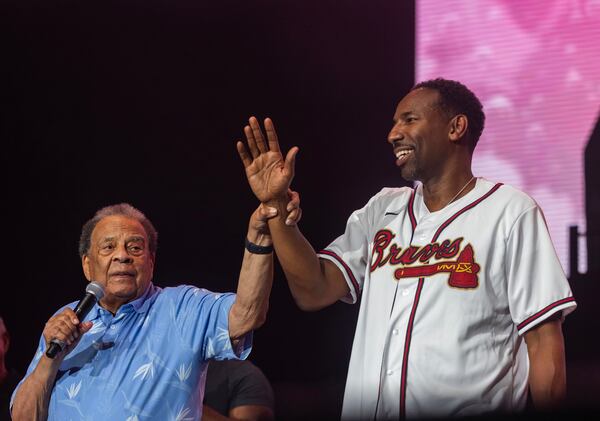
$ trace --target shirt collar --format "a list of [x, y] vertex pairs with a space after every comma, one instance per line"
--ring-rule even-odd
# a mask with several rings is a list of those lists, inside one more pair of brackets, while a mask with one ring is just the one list
[[148, 309], [149, 305], [151, 301], [150, 298], [154, 296], [158, 289], [150, 282], [144, 293], [138, 298], [126, 304], [121, 307], [128, 306], [132, 306], [133, 310], [139, 313], [145, 313]]
[[[150, 282], [144, 293], [141, 296], [134, 300], [121, 306], [117, 312], [118, 313], [134, 311], [138, 313], [145, 313], [148, 309], [152, 301], [151, 298], [158, 292], [158, 288]], [[100, 311], [106, 311], [97, 302], [90, 312], [86, 319], [92, 321], [100, 316]]]

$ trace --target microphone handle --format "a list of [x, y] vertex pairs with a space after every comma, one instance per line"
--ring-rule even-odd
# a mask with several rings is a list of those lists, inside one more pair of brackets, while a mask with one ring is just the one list
[[51, 359], [54, 359], [58, 353], [59, 352], [61, 351], [63, 346], [64, 346], [64, 342], [56, 339], [53, 339], [50, 344], [49, 348], [46, 352], [46, 356]]

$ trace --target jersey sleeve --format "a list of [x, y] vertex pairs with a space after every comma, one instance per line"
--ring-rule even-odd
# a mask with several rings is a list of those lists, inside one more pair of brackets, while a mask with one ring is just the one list
[[368, 203], [362, 208], [353, 212], [347, 221], [345, 232], [317, 254], [319, 258], [328, 260], [335, 264], [342, 273], [349, 288], [349, 295], [343, 298], [342, 301], [354, 304], [358, 299], [362, 290], [366, 268], [368, 264], [369, 246], [369, 234], [373, 225], [372, 219], [375, 213], [374, 207], [376, 206], [377, 200], [386, 190], [385, 189], [370, 199]]
[[236, 295], [232, 293], [214, 293], [207, 290], [190, 286], [177, 287], [178, 292], [173, 307], [173, 316], [184, 340], [194, 351], [199, 353], [202, 360], [245, 359], [251, 351], [252, 337], [252, 332], [248, 332], [244, 337], [239, 340], [236, 347], [232, 346], [229, 334], [228, 316], [231, 307], [235, 301]]
[[562, 310], [562, 318], [575, 309], [576, 303], [565, 275], [552, 243], [541, 209], [536, 205], [524, 211], [517, 219], [509, 234], [507, 242], [506, 272], [508, 283], [508, 295], [510, 312], [520, 336], [554, 314]]

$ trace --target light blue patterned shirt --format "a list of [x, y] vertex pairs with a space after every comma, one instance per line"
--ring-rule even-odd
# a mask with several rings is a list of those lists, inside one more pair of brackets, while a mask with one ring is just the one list
[[[228, 312], [235, 299], [235, 293], [220, 294], [190, 286], [182, 286], [162, 289], [151, 284], [142, 297], [120, 307], [115, 316], [96, 304], [85, 319], [94, 322], [92, 329], [83, 336], [77, 347], [66, 356], [60, 367], [49, 405], [48, 421], [108, 421], [142, 421], [146, 420], [169, 421], [200, 421], [207, 364], [208, 359], [245, 359], [251, 350], [252, 334], [247, 334], [240, 343], [239, 349], [233, 351], [228, 330]], [[26, 376], [34, 370], [46, 347], [42, 337], [36, 354], [28, 369]], [[69, 307], [74, 308], [76, 303], [70, 303]]]

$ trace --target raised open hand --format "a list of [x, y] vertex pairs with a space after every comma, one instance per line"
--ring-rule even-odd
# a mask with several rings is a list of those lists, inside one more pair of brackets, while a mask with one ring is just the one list
[[247, 142], [247, 146], [241, 141], [237, 141], [237, 149], [245, 168], [247, 179], [254, 194], [261, 202], [265, 203], [275, 200], [281, 200], [287, 204], [288, 198], [288, 190], [294, 175], [295, 157], [299, 149], [295, 146], [289, 150], [284, 160], [280, 150], [277, 135], [272, 120], [267, 117], [264, 122], [267, 139], [266, 143], [257, 119], [251, 116], [248, 126], [243, 127]]

